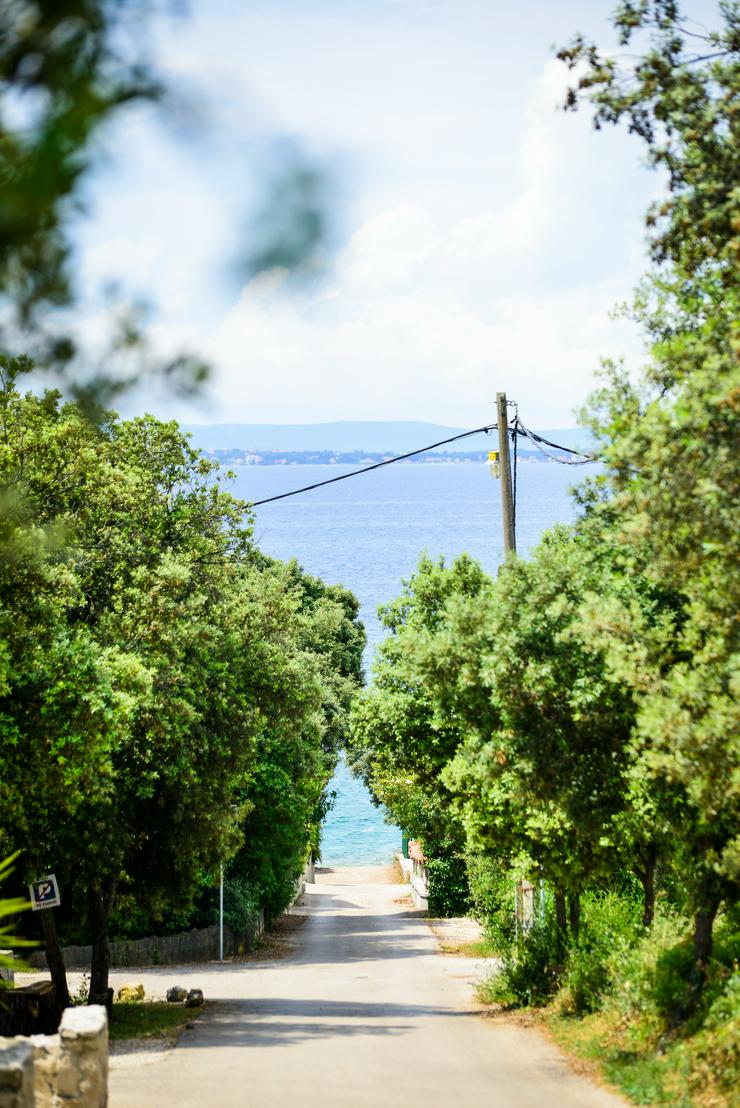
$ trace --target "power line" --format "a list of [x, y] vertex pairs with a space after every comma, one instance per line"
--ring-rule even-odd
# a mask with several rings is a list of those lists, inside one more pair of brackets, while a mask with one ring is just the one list
[[516, 402], [511, 402], [515, 410], [515, 415], [513, 425], [511, 429], [513, 450], [513, 514], [514, 528], [516, 528], [517, 498], [518, 439], [520, 437], [518, 429], [519, 420], [518, 415], [518, 407]]
[[253, 507], [259, 506], [299, 494], [334, 483], [402, 461], [450, 443], [482, 433], [489, 433], [498, 427], [496, 423], [468, 431], [407, 453], [389, 458], [362, 468], [271, 497], [251, 503]]
[[[483, 433], [488, 434], [497, 428], [497, 423], [492, 423], [451, 437], [426, 446], [343, 474], [258, 501], [250, 502], [252, 507], [257, 507], [297, 495], [363, 474], [419, 455], [451, 443]], [[514, 501], [516, 496], [517, 441], [518, 437], [527, 437], [545, 457], [560, 464], [583, 465], [599, 460], [567, 446], [554, 443], [525, 427], [517, 413], [511, 430], [514, 446]], [[545, 445], [559, 451], [578, 456], [579, 460], [567, 459], [551, 454], [542, 447]]]
[[[517, 430], [520, 435], [528, 438], [545, 457], [560, 464], [577, 465], [583, 465], [595, 462], [599, 459], [569, 447], [554, 443], [536, 433], [529, 430], [517, 415], [516, 422]], [[569, 454], [577, 456], [578, 460], [565, 459], [551, 454], [542, 447], [545, 445], [560, 451], [564, 451]]]

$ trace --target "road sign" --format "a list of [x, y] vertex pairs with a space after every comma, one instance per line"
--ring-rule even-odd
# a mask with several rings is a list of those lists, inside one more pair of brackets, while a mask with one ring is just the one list
[[55, 874], [50, 874], [32, 883], [29, 887], [31, 906], [34, 911], [47, 909], [59, 906], [61, 902], [57, 880]]

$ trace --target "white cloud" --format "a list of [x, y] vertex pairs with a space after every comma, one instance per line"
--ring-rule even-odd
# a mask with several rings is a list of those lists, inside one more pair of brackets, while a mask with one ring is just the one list
[[288, 294], [279, 273], [254, 280], [202, 344], [215, 367], [213, 418], [267, 422], [411, 418], [473, 424], [488, 416], [496, 389], [506, 388], [532, 423], [551, 426], [571, 422], [571, 413], [587, 396], [600, 356], [636, 351], [638, 343], [628, 324], [613, 324], [608, 313], [634, 284], [633, 258], [624, 246], [620, 224], [630, 224], [629, 242], [639, 233], [640, 214], [622, 203], [602, 163], [592, 161], [587, 120], [555, 114], [553, 106], [562, 88], [560, 68], [548, 63], [530, 91], [519, 149], [514, 153], [508, 203], [445, 224], [417, 203], [401, 203], [366, 220], [349, 239], [327, 284], [299, 294]]
[[[262, 3], [243, 6], [195, 4], [193, 19], [160, 36], [164, 67], [187, 88], [203, 87], [205, 110], [183, 145], [163, 140], [146, 115], [131, 120], [111, 144], [124, 155], [99, 180], [96, 221], [86, 236], [88, 275], [118, 275], [126, 296], [148, 291], [160, 309], [151, 337], [167, 353], [186, 347], [206, 354], [215, 366], [213, 389], [193, 411], [143, 390], [136, 401], [187, 419], [286, 421], [343, 418], [412, 418], [473, 423], [503, 385], [539, 425], [570, 422], [570, 412], [587, 394], [601, 355], [635, 352], [639, 343], [627, 324], [610, 322], [609, 308], [626, 297], [643, 267], [642, 214], [657, 178], [638, 168], [639, 146], [615, 129], [594, 133], [587, 110], [572, 116], [557, 110], [567, 78], [563, 66], [549, 58], [548, 46], [588, 13], [604, 22], [608, 8], [572, 0], [561, 12], [543, 1], [504, 10], [476, 0], [440, 4], [432, 16], [420, 15], [415, 0], [358, 7], [325, 0], [317, 11]], [[224, 272], [243, 240], [245, 166], [259, 180], [261, 131], [255, 119], [305, 140], [308, 150], [341, 151], [351, 169], [343, 210], [345, 243], [325, 284], [289, 294], [279, 273], [262, 278], [243, 289], [237, 301]]]

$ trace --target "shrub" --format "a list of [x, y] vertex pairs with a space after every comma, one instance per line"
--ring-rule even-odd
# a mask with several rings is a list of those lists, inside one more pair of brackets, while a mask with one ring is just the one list
[[571, 947], [562, 981], [563, 991], [560, 1000], [562, 1011], [578, 1015], [597, 1010], [611, 985], [615, 961], [639, 941], [643, 933], [641, 922], [641, 907], [638, 900], [629, 895], [613, 893], [593, 893], [583, 896], [581, 926], [578, 938]]
[[486, 1002], [495, 1002], [511, 1006], [536, 1006], [546, 1003], [557, 990], [563, 970], [562, 940], [552, 919], [548, 918], [544, 923], [536, 923], [524, 937], [504, 955], [501, 967], [479, 990], [482, 999]]
[[[514, 944], [509, 940], [501, 969], [482, 991], [483, 998], [489, 1001], [527, 1006], [546, 1004], [560, 988], [560, 1010], [580, 1016], [599, 1007], [612, 982], [616, 960], [633, 947], [642, 934], [640, 901], [628, 894], [595, 892], [583, 896], [581, 926], [578, 938], [567, 948], [552, 915], [552, 903], [544, 923], [538, 920], [529, 933]], [[508, 921], [508, 935], [513, 931], [513, 914], [503, 899], [504, 893], [511, 894], [513, 878], [506, 875], [505, 882], [490, 875], [480, 881], [489, 891], [489, 905], [495, 904], [497, 888], [499, 897], [498, 917], [503, 930], [504, 920]]]
[[486, 938], [499, 954], [503, 954], [510, 949], [515, 937], [514, 916], [512, 909], [515, 877], [492, 860], [479, 855], [468, 855], [466, 860], [471, 914], [483, 927]]
[[689, 1084], [692, 1091], [698, 1094], [708, 1085], [714, 1084], [730, 1095], [740, 1086], [740, 972], [735, 968], [709, 1008], [702, 1031], [693, 1043], [691, 1073]]
[[429, 899], [429, 910], [432, 915], [447, 917], [464, 915], [468, 912], [470, 901], [465, 860], [462, 855], [454, 854], [427, 859], [425, 863], [428, 871]]
[[[656, 918], [652, 928], [630, 947], [619, 947], [610, 956], [608, 965], [611, 982], [608, 1002], [626, 1022], [638, 1017], [644, 1031], [657, 1035], [661, 1034], [666, 1025], [666, 1016], [679, 990], [685, 986], [685, 979], [682, 975], [683, 956], [680, 951], [686, 939], [690, 925], [683, 917], [660, 913]], [[671, 954], [677, 948], [679, 953]]]
[[259, 914], [260, 908], [259, 897], [244, 879], [239, 877], [228, 877], [224, 883], [224, 920], [227, 926], [238, 936], [243, 935], [249, 925]]

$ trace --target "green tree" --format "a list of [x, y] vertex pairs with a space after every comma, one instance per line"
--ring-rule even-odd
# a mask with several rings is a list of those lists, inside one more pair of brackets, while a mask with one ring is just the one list
[[647, 222], [655, 268], [639, 290], [631, 310], [651, 344], [650, 358], [638, 375], [608, 363], [603, 387], [593, 398], [588, 415], [598, 438], [605, 471], [586, 494], [594, 530], [609, 528], [614, 543], [629, 551], [634, 570], [681, 594], [683, 613], [672, 634], [651, 638], [641, 657], [630, 653], [627, 616], [614, 612], [610, 627], [594, 613], [593, 625], [622, 680], [628, 682], [639, 702], [637, 727], [644, 746], [644, 765], [652, 781], [678, 790], [683, 799], [676, 811], [676, 832], [687, 848], [687, 876], [695, 912], [693, 984], [695, 997], [701, 990], [712, 945], [712, 924], [722, 899], [736, 896], [740, 879], [737, 695], [738, 679], [738, 536], [734, 516], [740, 484], [737, 450], [737, 401], [740, 378], [737, 341], [740, 208], [737, 99], [740, 70], [740, 8], [735, 0], [721, 4], [723, 27], [704, 36], [683, 21], [678, 4], [669, 0], [644, 0], [619, 6], [614, 21], [623, 44], [648, 43], [631, 68], [579, 38], [560, 54], [568, 65], [584, 67], [567, 101], [574, 108], [584, 99], [593, 105], [596, 125], [624, 122], [641, 139], [651, 164], [666, 175], [666, 194], [649, 210]]
[[241, 825], [243, 844], [228, 865], [227, 876], [242, 882], [269, 913], [277, 916], [291, 900], [309, 851], [319, 854], [319, 826], [326, 809], [326, 788], [345, 738], [349, 705], [362, 680], [362, 653], [365, 640], [356, 598], [340, 585], [328, 585], [304, 572], [295, 561], [285, 564], [260, 556], [262, 588], [271, 588], [284, 607], [283, 626], [289, 639], [286, 651], [291, 663], [280, 675], [280, 695], [257, 742], [255, 764], [243, 794], [245, 817]]
[[645, 623], [664, 621], [663, 599], [644, 582], [615, 571], [608, 546], [593, 547], [586, 538], [561, 527], [546, 535], [528, 562], [517, 558], [498, 578], [494, 589], [484, 597], [450, 604], [443, 636], [420, 662], [432, 697], [465, 721], [465, 741], [443, 776], [460, 801], [470, 841], [506, 865], [518, 858], [530, 859], [529, 870], [554, 882], [561, 926], [564, 930], [564, 893], [570, 896], [572, 925], [577, 932], [579, 895], [589, 882], [608, 879], [622, 868], [632, 868], [644, 886], [646, 925], [653, 918], [655, 858], [666, 837], [665, 819], [655, 798], [648, 795], [634, 769], [636, 756], [633, 741], [635, 706], [631, 690], [610, 673], [604, 650], [596, 645], [582, 627], [583, 606], [595, 595], [597, 605], [614, 595], [644, 614]]
[[[157, 88], [142, 61], [141, 42], [136, 59], [129, 46], [138, 33], [126, 19], [134, 4], [112, 0], [9, 0], [0, 11], [0, 168], [4, 182], [0, 213], [0, 291], [17, 307], [20, 324], [30, 323], [46, 309], [68, 304], [72, 296], [68, 221], [75, 207], [75, 197], [94, 156], [93, 139], [104, 123], [124, 105], [156, 94]], [[56, 347], [56, 358], [70, 355], [73, 350]]]
[[464, 871], [461, 853], [464, 843], [464, 829], [451, 810], [451, 795], [439, 775], [461, 742], [461, 730], [455, 714], [437, 709], [418, 670], [417, 658], [428, 640], [443, 624], [447, 604], [454, 596], [476, 597], [491, 585], [478, 564], [464, 554], [448, 566], [425, 555], [399, 597], [381, 609], [381, 619], [389, 633], [377, 651], [371, 686], [356, 698], [351, 714], [348, 759], [352, 770], [362, 776], [377, 801], [385, 805], [391, 817], [412, 836], [421, 840], [426, 856], [439, 861], [454, 859], [459, 870]]
[[[151, 913], [184, 905], [239, 844], [240, 810], [257, 769], [257, 749], [271, 735], [304, 737], [304, 768], [289, 766], [313, 781], [313, 807], [325, 782], [324, 741], [331, 751], [341, 730], [340, 718], [359, 664], [363, 634], [355, 624], [356, 601], [340, 589], [326, 589], [322, 604], [311, 600], [322, 588], [307, 579], [301, 596], [297, 569], [269, 570], [254, 550], [243, 521], [246, 506], [226, 493], [216, 475], [217, 467], [191, 449], [177, 427], [148, 417], [124, 423], [111, 416], [93, 426], [77, 404], [62, 404], [57, 394], [20, 396], [11, 372], [2, 393], [4, 485], [21, 520], [18, 534], [4, 548], [18, 560], [26, 554], [26, 578], [19, 581], [9, 564], [4, 590], [7, 676], [0, 707], [3, 732], [1, 780], [10, 802], [3, 812], [3, 832], [13, 846], [27, 849], [28, 863], [60, 871], [78, 918], [84, 918], [93, 943], [91, 997], [106, 993], [108, 966], [108, 925], [117, 894], [134, 889], [137, 903]], [[38, 624], [34, 616], [51, 594], [53, 601]], [[53, 807], [47, 801], [59, 788], [62, 800]], [[48, 536], [64, 536], [56, 546]]]

